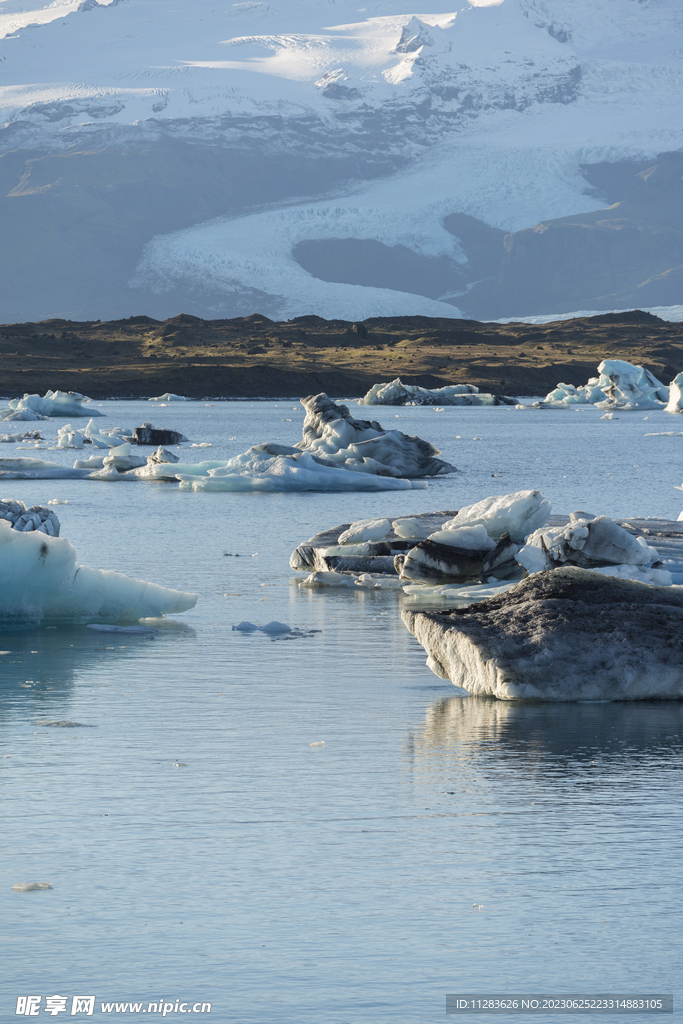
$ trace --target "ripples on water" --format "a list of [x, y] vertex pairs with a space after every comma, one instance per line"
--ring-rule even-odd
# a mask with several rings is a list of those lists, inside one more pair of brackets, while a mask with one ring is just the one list
[[[558, 513], [581, 507], [599, 514], [678, 516], [681, 438], [645, 438], [647, 430], [675, 429], [664, 415], [621, 414], [618, 421], [599, 421], [599, 411], [522, 413], [501, 410], [376, 410], [364, 414], [434, 441], [463, 472], [415, 493], [340, 495], [190, 494], [165, 485], [48, 481], [7, 481], [2, 495], [34, 503], [65, 497], [72, 504], [55, 509], [82, 562], [201, 593], [194, 612], [162, 623], [155, 638], [98, 633], [79, 627], [0, 630], [0, 716], [2, 736], [4, 966], [0, 1005], [12, 1017], [17, 994], [97, 994], [98, 1000], [211, 1000], [214, 1021], [417, 1022], [443, 1016], [446, 991], [672, 991], [680, 972], [680, 780], [683, 704], [671, 702], [546, 705], [459, 698], [426, 669], [424, 652], [401, 624], [395, 594], [313, 593], [297, 589], [287, 559], [296, 544], [322, 528], [360, 518], [458, 507], [487, 495], [540, 485]], [[110, 422], [134, 425], [148, 418], [215, 445], [195, 458], [230, 456], [260, 440], [298, 440], [302, 415], [293, 403], [195, 403], [152, 410], [144, 403], [105, 403]], [[289, 640], [231, 631], [239, 620], [281, 620], [312, 633]], [[51, 891], [12, 893], [12, 883], [51, 882]], [[75, 453], [45, 452], [42, 456], [71, 464]]]

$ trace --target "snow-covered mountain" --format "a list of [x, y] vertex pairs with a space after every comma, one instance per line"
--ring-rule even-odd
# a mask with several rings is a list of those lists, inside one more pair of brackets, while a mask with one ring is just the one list
[[54, 0], [0, 0], [0, 203], [3, 228], [1, 321], [49, 317], [112, 318], [141, 312], [163, 317], [183, 310], [211, 317], [259, 311], [279, 319], [310, 313], [347, 319], [406, 314], [495, 317], [679, 303], [683, 271], [683, 134], [680, 111], [683, 73], [683, 0], [474, 0], [470, 3], [342, 0], [282, 0], [233, 3], [216, 0]]

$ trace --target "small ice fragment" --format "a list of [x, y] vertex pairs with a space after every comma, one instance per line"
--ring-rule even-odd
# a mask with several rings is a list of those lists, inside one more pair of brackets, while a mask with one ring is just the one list
[[21, 892], [27, 892], [41, 890], [48, 890], [53, 888], [52, 884], [37, 882], [31, 883], [16, 883], [11, 888], [12, 891]]
[[233, 631], [249, 632], [250, 633], [258, 630], [260, 628], [252, 623], [248, 621], [243, 621], [232, 627]]
[[325, 746], [325, 741], [316, 741], [309, 744], [310, 747], [321, 747]]
[[188, 767], [187, 763], [181, 762], [175, 762], [172, 766], [176, 768], [181, 767]]
[[273, 620], [261, 627], [262, 631], [268, 634], [273, 634], [291, 632], [291, 628], [289, 625]]
[[79, 727], [93, 727], [76, 721], [64, 720], [43, 720], [34, 722], [37, 726], [48, 727], [76, 728]]
[[69, 500], [52, 499], [47, 502], [47, 505], [67, 505], [71, 503]]

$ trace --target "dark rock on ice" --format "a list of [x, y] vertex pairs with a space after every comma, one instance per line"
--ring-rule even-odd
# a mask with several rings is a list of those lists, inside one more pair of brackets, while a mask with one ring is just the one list
[[140, 427], [136, 427], [134, 431], [136, 444], [141, 445], [159, 446], [168, 445], [174, 445], [188, 440], [181, 432], [154, 427], [151, 423], [145, 423]]
[[631, 580], [607, 577], [576, 566], [535, 573], [504, 594], [465, 608], [446, 612], [402, 612], [403, 621], [428, 653], [428, 665], [438, 675], [476, 695], [490, 695], [501, 699], [586, 700], [628, 700], [683, 697], [683, 592], [678, 588], [652, 586]]

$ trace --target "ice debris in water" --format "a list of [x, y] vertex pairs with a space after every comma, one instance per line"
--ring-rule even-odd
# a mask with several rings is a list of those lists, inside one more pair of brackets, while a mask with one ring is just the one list
[[0, 620], [15, 622], [39, 622], [43, 620], [81, 621], [96, 618], [112, 620], [123, 619], [133, 620], [141, 618], [183, 612], [195, 606], [198, 595], [178, 591], [128, 577], [116, 572], [77, 566], [75, 550], [68, 540], [35, 532], [16, 532], [7, 521], [0, 520], [0, 578], [3, 584], [0, 590]]
[[34, 723], [36, 725], [42, 727], [76, 728], [87, 728], [94, 727], [96, 726], [87, 725], [78, 722], [67, 720], [41, 720]]
[[149, 397], [148, 401], [157, 402], [190, 401], [192, 400], [182, 396], [178, 395], [169, 393], [165, 393], [164, 395], [156, 397], [150, 398]]
[[11, 890], [17, 892], [25, 892], [54, 889], [52, 885], [48, 883], [36, 882], [30, 883], [16, 883], [12, 885]]
[[[453, 406], [478, 406], [515, 405], [515, 399], [504, 396], [480, 393], [478, 387], [468, 384], [455, 384], [436, 389], [429, 389], [416, 385], [404, 384], [399, 377], [388, 383], [375, 383], [358, 404], [398, 406], [410, 405]], [[442, 407], [435, 411], [445, 411]]]
[[275, 635], [279, 634], [288, 633], [292, 631], [289, 625], [273, 620], [262, 626], [259, 626], [248, 621], [243, 621], [232, 627], [233, 631], [237, 631], [250, 633], [258, 631], [271, 635]]
[[50, 499], [47, 503], [48, 506], [53, 505], [51, 506], [62, 505], [67, 505], [71, 504], [71, 501], [66, 499]]
[[309, 746], [315, 748], [319, 748], [325, 746], [325, 741], [316, 741], [311, 743], [310, 742]]
[[578, 387], [560, 382], [538, 405], [548, 407], [566, 407], [579, 404], [593, 404], [602, 409], [609, 410], [660, 409], [670, 400], [669, 388], [657, 379], [645, 368], [617, 359], [605, 359], [598, 366], [599, 377], [590, 378], [586, 385]]

